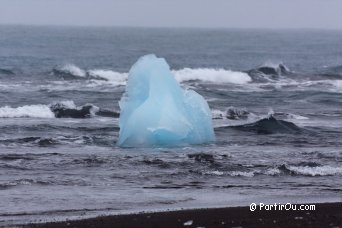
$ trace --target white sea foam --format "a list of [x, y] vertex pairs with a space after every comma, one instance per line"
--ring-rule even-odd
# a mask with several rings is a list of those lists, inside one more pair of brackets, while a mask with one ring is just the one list
[[271, 82], [263, 83], [249, 83], [247, 88], [251, 91], [255, 90], [254, 86], [260, 89], [265, 90], [272, 90], [276, 89], [279, 90], [283, 89], [291, 91], [325, 91], [337, 93], [342, 93], [342, 80], [314, 80], [316, 81], [309, 80], [298, 80], [290, 79], [286, 78], [288, 79], [272, 80]]
[[288, 115], [288, 119], [304, 120], [310, 119], [307, 117], [295, 114], [289, 113]]
[[214, 119], [234, 119], [234, 120], [254, 118], [255, 114], [251, 113], [248, 112], [247, 109], [243, 108], [238, 108], [231, 106], [227, 108], [226, 109], [225, 111], [213, 109], [211, 111], [213, 120]]
[[288, 166], [287, 168], [295, 173], [303, 175], [316, 176], [338, 175], [342, 175], [342, 167], [323, 166], [312, 167], [306, 166], [301, 167], [297, 166]]
[[342, 80], [334, 80], [334, 84], [337, 88], [342, 90]]
[[266, 175], [271, 175], [272, 176], [277, 175], [281, 173], [279, 169], [277, 168], [269, 168], [271, 169], [267, 169], [265, 172]]
[[225, 172], [220, 171], [216, 170], [214, 171], [205, 171], [204, 174], [207, 175], [211, 175], [218, 176], [227, 175], [235, 177], [236, 175], [236, 177], [240, 176], [247, 177], [253, 177], [255, 174], [256, 173], [252, 171], [252, 172], [235, 171]]
[[208, 171], [204, 172], [204, 174], [209, 175], [213, 175], [220, 176], [224, 175], [224, 172], [216, 170], [214, 171]]
[[24, 105], [26, 106], [16, 107], [18, 108], [13, 108], [9, 106], [0, 107], [0, 118], [18, 118], [23, 117], [42, 118], [54, 118], [55, 116], [54, 114], [47, 105]]
[[69, 100], [64, 100], [66, 101], [55, 102], [48, 106], [50, 107], [58, 104], [59, 105], [64, 107], [65, 108], [72, 109], [76, 109], [77, 107], [75, 103], [73, 102], [75, 101]]
[[72, 64], [67, 64], [60, 68], [60, 71], [62, 71], [66, 73], [68, 73], [75, 76], [82, 77], [86, 77], [86, 71], [85, 71], [77, 66]]
[[[83, 106], [76, 106], [76, 104], [71, 100], [67, 100], [65, 101], [55, 102], [49, 105], [35, 104], [37, 105], [26, 105], [14, 108], [9, 106], [0, 107], [0, 118], [25, 118], [55, 118], [55, 115], [51, 109], [52, 107], [57, 106], [68, 109], [75, 109], [80, 110]], [[86, 104], [85, 106], [91, 106], [90, 111], [90, 115], [94, 117], [99, 110], [99, 107], [96, 106], [91, 104]]]
[[274, 108], [269, 108], [268, 115], [267, 113], [268, 118], [274, 115], [275, 113], [273, 109]]
[[[256, 91], [273, 89], [302, 90], [328, 90], [331, 92], [342, 93], [342, 80], [331, 80], [303, 81], [286, 78], [279, 79], [277, 80], [271, 79], [266, 83], [252, 83], [252, 78], [247, 73], [223, 69], [205, 68], [186, 68], [178, 70], [171, 70], [178, 82], [182, 83], [190, 81], [198, 81], [216, 83], [227, 83], [234, 84], [241, 87], [231, 88], [235, 91], [246, 91], [246, 89], [250, 91]], [[119, 72], [107, 69], [94, 69], [86, 70], [72, 64], [67, 64], [57, 70], [62, 72], [76, 76], [81, 78], [88, 79], [86, 84], [82, 84], [77, 90], [88, 90], [94, 88], [106, 86], [114, 87], [127, 85], [128, 72]], [[286, 71], [290, 71], [284, 64], [268, 62], [259, 67], [270, 67], [280, 72], [280, 66], [284, 67]], [[65, 90], [71, 86], [63, 87], [57, 87], [48, 89], [53, 90]]]
[[184, 69], [173, 71], [174, 74], [177, 81], [181, 82], [193, 80], [197, 80], [210, 82], [227, 83], [241, 84], [245, 84], [252, 81], [251, 77], [246, 73], [242, 72], [237, 72], [229, 70], [222, 69], [202, 68], [190, 69], [192, 68], [184, 68]]
[[228, 173], [230, 176], [238, 176], [249, 177], [253, 177], [255, 173], [253, 172], [248, 172], [236, 171], [232, 171]]
[[92, 78], [95, 78], [104, 79], [108, 81], [113, 81], [120, 82], [124, 84], [127, 81], [128, 75], [127, 73], [122, 73], [114, 71], [108, 70], [99, 69], [95, 69], [93, 70], [89, 70], [88, 73]]
[[[193, 69], [189, 68], [185, 68], [180, 70], [174, 70], [172, 71], [175, 77], [178, 82], [183, 82], [187, 81], [196, 80], [212, 82], [225, 83], [244, 84], [249, 82], [252, 80], [247, 73], [230, 71], [230, 70], [219, 69], [201, 68]], [[92, 78], [106, 79], [108, 81], [112, 81], [121, 82], [123, 85], [127, 81], [128, 73], [122, 73], [114, 71], [108, 70], [97, 69], [93, 70], [89, 70], [88, 73]]]
[[211, 110], [212, 116], [212, 118], [215, 119], [222, 119], [226, 118], [226, 114], [227, 116], [226, 112], [219, 110], [213, 109]]
[[90, 115], [94, 117], [96, 114], [100, 109], [100, 108], [92, 104], [88, 103], [82, 106], [76, 106], [76, 104], [71, 100], [67, 100], [63, 101], [55, 102], [49, 105], [48, 107], [53, 110], [60, 109], [67, 109], [82, 110], [82, 108], [86, 106], [90, 106], [91, 107], [89, 110]]
[[93, 117], [97, 115], [95, 114], [101, 109], [99, 107], [92, 104], [87, 104], [84, 106], [91, 106], [91, 109], [88, 111], [90, 111], [90, 115]]
[[[210, 82], [225, 83], [241, 84], [245, 84], [252, 81], [251, 77], [247, 73], [241, 72], [222, 69], [206, 68], [186, 68], [179, 70], [173, 70], [172, 72], [178, 82], [183, 82], [195, 80]], [[105, 80], [109, 83], [115, 86], [121, 85], [125, 85], [127, 81], [128, 76], [127, 72], [123, 73], [107, 69], [95, 69], [85, 70], [73, 64], [67, 64], [57, 70], [74, 76], [81, 77], [93, 79]]]
[[272, 68], [278, 71], [280, 71], [280, 66], [282, 66], [286, 71], [290, 72], [290, 69], [282, 62], [276, 62], [270, 61], [266, 61], [266, 62], [259, 66], [260, 67], [267, 67]]

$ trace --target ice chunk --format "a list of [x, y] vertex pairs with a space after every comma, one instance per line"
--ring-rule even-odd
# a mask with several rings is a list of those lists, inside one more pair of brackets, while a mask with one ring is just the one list
[[130, 71], [125, 92], [119, 103], [121, 109], [119, 125], [120, 129], [118, 145], [124, 147], [129, 147], [170, 146], [174, 146], [190, 144], [198, 144], [211, 142], [215, 140], [215, 137], [212, 125], [211, 112], [207, 103], [203, 97], [194, 91], [182, 89], [171, 72], [168, 63], [162, 58], [158, 58], [154, 55], [147, 55], [140, 58], [133, 66]]

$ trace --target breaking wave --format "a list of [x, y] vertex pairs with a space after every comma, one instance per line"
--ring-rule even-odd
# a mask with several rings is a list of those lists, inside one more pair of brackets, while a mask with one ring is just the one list
[[[252, 81], [251, 77], [247, 73], [222, 69], [204, 68], [198, 68], [194, 69], [188, 68], [177, 70], [173, 70], [175, 77], [178, 82], [195, 81], [217, 82], [222, 83], [245, 84]], [[116, 82], [120, 85], [125, 85], [128, 77], [128, 73], [123, 73], [110, 70], [106, 69], [98, 69], [84, 70], [75, 65], [71, 64], [68, 64], [61, 67], [54, 68], [52, 71], [53, 75], [61, 77], [64, 79], [90, 79], [103, 80], [112, 82]]]
[[222, 69], [202, 68], [193, 69], [189, 68], [185, 68], [180, 70], [174, 71], [173, 72], [175, 75], [176, 80], [180, 82], [189, 81], [196, 81], [194, 80], [211, 82], [226, 83], [241, 84], [245, 84], [252, 81], [251, 77], [246, 73], [242, 72], [237, 72], [229, 70]]
[[271, 176], [284, 175], [307, 176], [338, 176], [342, 175], [342, 167], [335, 167], [327, 165], [321, 166], [303, 166], [285, 165], [285, 164], [278, 167], [270, 167], [262, 169], [258, 168], [251, 168], [248, 170], [233, 170], [229, 171], [219, 170], [206, 170], [197, 172], [202, 175], [220, 176], [243, 177], [247, 177], [251, 178], [257, 175], [264, 175]]
[[52, 70], [52, 74], [57, 76], [61, 76], [62, 78], [67, 79], [81, 77], [83, 78], [87, 76], [87, 75], [86, 71], [82, 69], [75, 65], [71, 64], [67, 64], [61, 67], [57, 67]]
[[268, 61], [261, 65], [257, 68], [258, 71], [268, 75], [272, 74], [283, 75], [290, 74], [291, 72], [291, 70], [285, 65], [281, 62], [280, 63], [276, 63]]
[[215, 169], [213, 170], [207, 170], [199, 171], [198, 174], [204, 175], [221, 176], [244, 177], [253, 177], [257, 175], [264, 175], [271, 176], [284, 175], [307, 176], [338, 176], [342, 175], [342, 167], [335, 167], [327, 165], [312, 164], [304, 165], [306, 164], [300, 165], [292, 165], [285, 164], [274, 167], [254, 167], [253, 165], [247, 169], [241, 170], [242, 165], [237, 167], [241, 169], [227, 170], [222, 170], [222, 165], [220, 170]]
[[233, 106], [229, 107], [224, 111], [212, 109], [212, 115], [213, 119], [228, 119], [233, 120], [246, 119], [250, 116], [255, 114], [249, 112], [246, 108], [240, 108], [232, 107]]
[[54, 114], [47, 105], [24, 105], [26, 106], [16, 107], [18, 108], [13, 108], [9, 106], [0, 107], [0, 118], [18, 118], [23, 117], [42, 118], [54, 118], [55, 116]]
[[100, 109], [100, 108], [92, 104], [86, 104], [82, 106], [76, 106], [73, 101], [60, 101], [62, 102], [57, 102], [47, 105], [40, 104], [34, 105], [26, 105], [14, 108], [8, 106], [0, 107], [0, 118], [88, 118], [96, 116], [111, 117], [115, 118], [119, 117], [119, 113], [114, 111], [104, 109]]
[[65, 101], [63, 102], [59, 102], [49, 105], [50, 110], [53, 112], [56, 118], [83, 118], [92, 117], [99, 111], [98, 107], [91, 104], [87, 104], [82, 106], [77, 107], [73, 101]]
[[322, 166], [316, 165], [312, 166], [308, 165], [304, 166], [284, 165], [283, 165], [278, 169], [289, 172], [292, 174], [296, 175], [315, 176], [325, 176], [338, 175], [342, 175], [342, 167], [334, 167], [326, 165]]
[[253, 81], [260, 82], [268, 82], [277, 80], [282, 76], [287, 76], [291, 74], [292, 73], [290, 69], [285, 65], [282, 63], [267, 62], [255, 68], [248, 71], [247, 70], [248, 75], [252, 77]]
[[[319, 73], [302, 74], [292, 71], [283, 63], [277, 63], [267, 62], [247, 71], [234, 71], [221, 68], [185, 68], [172, 71], [176, 79], [179, 83], [196, 82], [203, 83], [226, 84], [237, 85], [230, 89], [237, 91], [263, 91], [284, 89], [293, 91], [301, 91], [305, 90], [316, 91], [326, 91], [336, 93], [341, 93], [342, 83], [342, 78], [339, 74], [340, 66], [332, 69], [325, 69], [328, 73], [321, 72]], [[119, 72], [108, 69], [84, 69], [72, 64], [67, 64], [63, 66], [54, 68], [50, 74], [67, 81], [55, 81], [53, 85], [44, 85], [42, 88], [46, 87], [50, 91], [78, 90], [83, 91], [101, 87], [101, 91], [110, 91], [112, 87], [125, 86], [128, 78], [128, 72]], [[57, 83], [64, 82], [63, 87]], [[105, 89], [103, 87], [111, 87]]]
[[96, 79], [100, 79], [109, 81], [126, 82], [128, 75], [127, 73], [121, 73], [109, 70], [97, 69], [93, 70], [90, 70], [87, 72], [90, 77]]
[[126, 73], [122, 73], [110, 70], [102, 69], [98, 69], [86, 70], [82, 69], [75, 65], [71, 64], [68, 64], [61, 67], [54, 68], [51, 73], [56, 76], [60, 77], [67, 80], [78, 79], [95, 80], [99, 80], [110, 81], [111, 83], [116, 82], [115, 86], [116, 85], [125, 85], [127, 80], [128, 74]]
[[286, 75], [292, 73], [290, 69], [284, 64], [282, 62], [278, 63], [268, 61], [249, 71], [250, 72], [255, 72], [261, 73], [267, 75]]
[[[328, 77], [326, 73], [303, 75], [299, 75], [290, 70], [284, 63], [277, 63], [267, 62], [246, 72], [228, 70], [221, 68], [217, 69], [213, 68], [185, 68], [172, 71], [177, 81], [181, 83], [192, 82], [224, 83], [231, 84], [241, 85], [250, 90], [272, 90], [276, 89], [299, 90], [321, 90], [340, 93], [342, 86], [342, 81], [339, 75], [340, 66], [325, 69], [331, 73], [338, 76]], [[75, 85], [87, 89], [100, 86], [125, 86], [128, 78], [128, 72], [119, 72], [108, 69], [84, 69], [72, 64], [67, 64], [63, 66], [54, 68], [50, 74], [61, 78], [64, 80], [87, 80], [87, 84]], [[57, 84], [58, 89], [65, 90], [64, 86], [60, 89]]]

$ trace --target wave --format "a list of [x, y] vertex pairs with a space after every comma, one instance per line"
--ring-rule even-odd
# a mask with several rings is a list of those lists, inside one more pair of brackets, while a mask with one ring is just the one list
[[254, 132], [258, 134], [265, 134], [286, 133], [299, 133], [303, 131], [303, 129], [302, 129], [296, 125], [294, 123], [282, 120], [279, 120], [273, 117], [273, 114], [268, 117], [260, 120], [256, 122], [242, 125], [234, 126], [230, 126], [228, 127], [233, 129], [250, 132]]
[[35, 144], [41, 146], [47, 146], [59, 144], [58, 141], [52, 138], [33, 137], [25, 137], [23, 138], [5, 139], [0, 140], [0, 143], [5, 145], [22, 144], [26, 145], [27, 144]]
[[[64, 136], [60, 135], [55, 137], [37, 137], [39, 136], [29, 137], [18, 138], [0, 139], [0, 145], [13, 147], [19, 145], [29, 147], [37, 147], [35, 146], [44, 147], [53, 147], [61, 145], [95, 145], [104, 147], [109, 146], [113, 146], [116, 140], [115, 137], [110, 136], [106, 135], [100, 135], [90, 136], [86, 135], [76, 136], [66, 135]], [[0, 156], [0, 160], [16, 160], [16, 157], [4, 157], [6, 158]], [[24, 158], [18, 157], [19, 160]], [[34, 160], [33, 159], [28, 160]]]
[[240, 171], [230, 171], [226, 172], [215, 170], [211, 171], [205, 171], [201, 174], [207, 175], [220, 176], [227, 175], [225, 176], [240, 177], [253, 177], [256, 173], [253, 171], [248, 172]]
[[226, 115], [225, 111], [218, 110], [214, 109], [211, 110], [212, 118], [215, 119], [223, 119], [227, 116]]
[[233, 170], [229, 171], [217, 170], [206, 170], [198, 173], [203, 175], [222, 176], [243, 177], [247, 177], [251, 178], [257, 175], [265, 175], [270, 176], [287, 175], [310, 176], [338, 176], [342, 175], [342, 167], [335, 167], [327, 165], [322, 165], [312, 166], [308, 165], [306, 166], [294, 165], [290, 165], [284, 164], [277, 167], [269, 167], [265, 169], [252, 169], [241, 171], [243, 170]]
[[171, 161], [167, 159], [160, 158], [156, 159], [150, 159], [144, 158], [138, 163], [147, 166], [156, 166], [162, 168], [186, 169], [188, 171], [196, 175], [224, 176], [239, 177], [248, 177], [250, 178], [258, 175], [275, 176], [292, 176], [296, 175], [301, 176], [323, 176], [342, 175], [342, 168], [337, 166], [325, 165], [311, 161], [300, 162], [295, 164], [280, 164], [276, 165], [272, 164], [259, 164], [261, 163], [248, 164], [227, 162], [231, 159], [225, 154], [213, 154], [200, 152], [198, 153], [187, 154], [186, 160]]
[[98, 79], [110, 81], [115, 81], [124, 83], [126, 82], [128, 77], [128, 73], [122, 73], [109, 70], [97, 69], [93, 70], [90, 70], [87, 72], [90, 77], [94, 79]]
[[49, 183], [47, 182], [34, 180], [32, 179], [19, 179], [15, 180], [2, 183], [0, 183], [0, 191], [2, 188], [2, 190], [14, 187], [20, 185], [26, 185], [39, 184], [44, 185]]
[[65, 66], [59, 67], [54, 68], [51, 73], [56, 76], [62, 77], [62, 78], [67, 80], [70, 79], [86, 79], [90, 80], [93, 79], [109, 81], [113, 81], [125, 83], [127, 81], [128, 75], [127, 73], [122, 73], [110, 70], [103, 69], [99, 69], [85, 70], [73, 64], [66, 64]]
[[61, 67], [57, 67], [52, 70], [52, 74], [58, 76], [62, 77], [64, 79], [79, 78], [77, 77], [85, 78], [87, 75], [86, 71], [82, 69], [75, 65], [71, 64], [67, 64]]
[[[335, 74], [335, 76], [329, 76], [323, 73], [309, 74], [298, 74], [293, 72], [284, 63], [277, 63], [267, 62], [248, 71], [233, 71], [220, 68], [216, 69], [212, 68], [185, 68], [177, 70], [172, 70], [178, 82], [182, 83], [193, 82], [205, 82], [221, 84], [224, 83], [238, 85], [242, 87], [236, 86], [230, 89], [237, 91], [253, 91], [276, 90], [282, 89], [291, 90], [310, 90], [327, 91], [337, 93], [341, 93], [342, 84], [341, 75], [336, 76], [339, 73], [342, 66], [330, 67], [325, 70], [331, 74]], [[50, 91], [76, 90], [81, 91], [111, 91], [113, 87], [123, 86], [126, 85], [129, 72], [119, 72], [108, 69], [83, 69], [73, 64], [67, 64], [65, 65], [56, 67], [52, 69], [51, 74], [64, 80], [51, 81], [48, 85], [42, 85], [38, 88], [43, 89], [45, 88]]]
[[342, 65], [339, 65], [335, 66], [330, 66], [324, 67], [324, 69], [322, 73], [329, 76], [330, 75], [335, 76], [333, 75], [338, 76], [342, 76]]
[[291, 174], [297, 175], [314, 176], [325, 176], [338, 175], [342, 175], [342, 167], [334, 167], [326, 165], [322, 166], [317, 165], [317, 166], [308, 165], [304, 166], [284, 165], [283, 165], [278, 169], [289, 172]]
[[87, 80], [92, 83], [94, 84], [94, 86], [106, 84], [113, 86], [119, 86], [126, 85], [127, 80], [128, 76], [128, 73], [122, 73], [110, 70], [102, 69], [85, 70], [78, 67], [78, 66], [72, 64], [68, 64], [61, 67], [54, 68], [51, 73], [52, 75], [60, 77], [65, 80]]
[[251, 77], [246, 73], [242, 72], [238, 72], [229, 70], [222, 69], [202, 68], [193, 69], [189, 68], [183, 68], [185, 69], [178, 70], [174, 70], [173, 72], [177, 81], [179, 82], [192, 81], [204, 81], [211, 82], [226, 83], [241, 84], [245, 84], [252, 81]]
[[254, 115], [254, 114], [247, 111], [248, 110], [244, 108], [240, 108], [232, 107], [233, 106], [229, 107], [224, 111], [212, 109], [212, 115], [213, 119], [223, 119], [238, 120], [243, 119], [243, 120], [247, 119], [250, 115]]
[[15, 75], [15, 73], [11, 70], [3, 68], [0, 68], [0, 75]]
[[0, 118], [18, 118], [22, 117], [22, 118], [26, 117], [39, 118], [55, 118], [54, 114], [47, 105], [24, 105], [26, 106], [16, 107], [18, 108], [13, 108], [9, 106], [0, 107]]
[[236, 171], [232, 171], [227, 173], [231, 176], [238, 176], [249, 177], [253, 177], [255, 174], [256, 173], [252, 171], [250, 172]]
[[[231, 90], [247, 92], [258, 91], [283, 90], [296, 91], [326, 91], [336, 93], [341, 93], [342, 83], [341, 76], [329, 76], [322, 74], [301, 74], [293, 72], [287, 66], [282, 63], [276, 63], [268, 62], [248, 71], [233, 71], [220, 68], [219, 69], [209, 68], [185, 68], [172, 71], [178, 83], [187, 84], [191, 83], [196, 85], [200, 83], [226, 84], [232, 86]], [[118, 72], [113, 70], [97, 68], [93, 69], [83, 69], [70, 63], [66, 65], [53, 69], [52, 74], [66, 81], [58, 80], [49, 82], [49, 84], [40, 86], [39, 89], [45, 89], [49, 91], [84, 91], [109, 92], [113, 90], [113, 87], [118, 87], [126, 85], [129, 73], [127, 72]]]
[[290, 113], [276, 112], [272, 114], [273, 116], [273, 117], [285, 119], [289, 119], [302, 120], [306, 120], [310, 118], [296, 114]]
[[109, 117], [118, 118], [120, 113], [113, 111], [104, 109], [100, 109], [100, 108], [92, 104], [86, 104], [82, 106], [76, 106], [73, 101], [60, 101], [62, 102], [57, 102], [47, 105], [37, 104], [39, 105], [27, 105], [15, 108], [8, 106], [0, 107], [0, 118], [88, 118], [96, 116]]
[[342, 65], [337, 66], [329, 68], [333, 71], [333, 72], [338, 74], [341, 75], [342, 75]]
[[[329, 76], [321, 74], [317, 75], [312, 74], [308, 75], [300, 75], [300, 77], [282, 63], [277, 63], [267, 62], [251, 70], [245, 72], [239, 71], [233, 71], [220, 68], [219, 69], [209, 68], [185, 68], [172, 71], [176, 79], [179, 83], [196, 82], [223, 83], [241, 85], [248, 85], [248, 89], [268, 90], [272, 89], [318, 90], [328, 90], [332, 92], [340, 92], [340, 88], [342, 87], [342, 81], [340, 76]], [[86, 86], [82, 81], [82, 85], [73, 85], [77, 90], [77, 86], [84, 87], [87, 89], [94, 87], [96, 88], [106, 86], [114, 87], [126, 85], [129, 73], [125, 72], [119, 72], [107, 69], [84, 69], [72, 64], [67, 64], [61, 67], [57, 67], [52, 70], [53, 75], [60, 77], [64, 80], [87, 80]], [[65, 90], [65, 86], [57, 86], [51, 89], [53, 90], [58, 89]]]
[[258, 72], [267, 75], [278, 75], [278, 76], [282, 75], [286, 75], [292, 73], [290, 69], [285, 65], [282, 62], [278, 63], [268, 61], [255, 68], [249, 71], [254, 72]]
[[250, 91], [255, 91], [255, 87], [256, 88], [266, 91], [273, 90], [277, 90], [300, 91], [317, 91], [324, 92], [341, 93], [342, 83], [342, 79], [330, 80], [322, 79], [323, 76], [321, 74], [320, 79], [314, 79], [310, 76], [312, 78], [292, 79], [290, 78], [273, 80], [273, 81], [264, 82], [258, 81], [247, 89], [253, 89]]
[[[231, 106], [225, 110], [225, 111], [213, 109], [212, 112], [212, 118], [215, 119], [219, 119], [240, 120], [248, 120], [246, 119], [254, 120], [259, 119], [265, 117], [263, 116], [259, 116], [249, 111], [245, 108], [239, 108]], [[280, 112], [275, 112], [272, 110], [270, 110], [267, 116], [271, 116], [277, 119], [277, 120], [281, 119], [282, 120], [286, 119], [305, 120], [309, 119], [308, 117], [299, 115], [299, 114], [288, 113]]]
[[281, 62], [280, 63], [276, 63], [268, 61], [268, 62], [265, 63], [261, 65], [257, 68], [258, 71], [268, 75], [274, 74], [281, 75], [286, 75], [291, 73], [291, 70], [285, 65]]
[[88, 118], [96, 116], [109, 117], [117, 118], [119, 117], [119, 113], [114, 111], [104, 109], [100, 109], [100, 108], [92, 104], [87, 104], [80, 106], [76, 106], [74, 102], [72, 101], [64, 101], [60, 102], [57, 102], [49, 105], [50, 110], [53, 112], [56, 118]]
[[[178, 82], [195, 81], [215, 82], [222, 83], [245, 84], [252, 81], [251, 77], [247, 73], [222, 69], [204, 68], [185, 68], [178, 70], [173, 70], [175, 77]], [[110, 70], [106, 69], [94, 69], [86, 70], [82, 69], [75, 65], [71, 64], [68, 64], [61, 67], [57, 67], [52, 70], [53, 75], [62, 77], [64, 79], [88, 79], [103, 80], [112, 82], [116, 82], [120, 85], [125, 85], [128, 78], [128, 73], [123, 73]]]
[[87, 104], [82, 106], [77, 107], [73, 101], [65, 101], [63, 102], [59, 102], [49, 105], [50, 110], [53, 112], [56, 118], [86, 118], [95, 116], [95, 113], [99, 111], [99, 108], [96, 106], [91, 104]]
[[292, 74], [293, 73], [287, 66], [282, 63], [267, 62], [259, 66], [248, 71], [247, 70], [248, 75], [252, 77], [253, 81], [258, 82], [266, 82], [278, 80], [281, 76], [288, 76]]

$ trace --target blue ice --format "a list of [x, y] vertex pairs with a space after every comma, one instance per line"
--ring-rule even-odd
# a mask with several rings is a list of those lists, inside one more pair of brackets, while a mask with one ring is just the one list
[[118, 145], [124, 147], [178, 146], [183, 145], [208, 143], [214, 141], [215, 137], [212, 123], [211, 112], [205, 99], [195, 91], [181, 88], [171, 71], [169, 66], [164, 58], [157, 58], [152, 54], [141, 57], [130, 69], [126, 90], [119, 103], [121, 110], [119, 124], [120, 128]]

